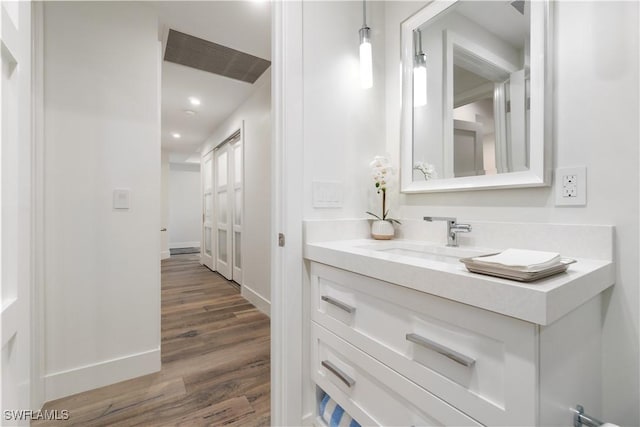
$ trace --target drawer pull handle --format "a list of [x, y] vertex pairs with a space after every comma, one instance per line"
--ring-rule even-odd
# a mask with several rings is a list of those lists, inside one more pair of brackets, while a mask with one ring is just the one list
[[431, 340], [413, 333], [406, 334], [406, 340], [437, 352], [458, 363], [467, 367], [472, 367], [475, 363], [475, 359], [464, 355]]
[[321, 361], [321, 365], [336, 376], [346, 385], [350, 388], [355, 385], [355, 380], [354, 380], [328, 360]]
[[335, 306], [351, 314], [352, 314], [356, 311], [355, 307], [353, 307], [335, 299], [331, 297], [327, 296], [321, 296], [321, 299], [326, 302]]

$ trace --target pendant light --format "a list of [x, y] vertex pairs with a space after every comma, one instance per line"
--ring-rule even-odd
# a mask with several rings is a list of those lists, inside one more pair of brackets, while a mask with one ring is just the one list
[[413, 96], [414, 102], [414, 107], [419, 107], [427, 104], [427, 79], [426, 56], [422, 49], [422, 38], [420, 30], [414, 30], [414, 43], [415, 49], [413, 76], [413, 86], [414, 92]]
[[373, 84], [372, 75], [372, 50], [370, 38], [370, 29], [366, 23], [366, 0], [363, 0], [363, 27], [359, 30], [360, 42], [359, 52], [360, 62], [360, 79], [362, 88], [366, 89], [371, 88]]

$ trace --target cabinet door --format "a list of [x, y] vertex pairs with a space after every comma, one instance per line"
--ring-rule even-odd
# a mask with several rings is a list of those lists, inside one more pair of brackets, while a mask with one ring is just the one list
[[480, 426], [480, 424], [410, 381], [313, 322], [311, 335], [312, 341], [311, 349], [312, 377], [316, 384], [326, 392], [357, 421], [362, 425], [401, 426]]
[[535, 425], [537, 409], [537, 329], [535, 325], [477, 308], [321, 264], [311, 263], [311, 289], [312, 319], [360, 349], [480, 422], [489, 425]]

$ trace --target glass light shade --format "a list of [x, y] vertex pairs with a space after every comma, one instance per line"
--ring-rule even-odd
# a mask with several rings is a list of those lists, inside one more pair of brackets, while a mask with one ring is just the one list
[[366, 89], [371, 88], [373, 84], [372, 75], [372, 49], [371, 44], [367, 39], [360, 44], [359, 53], [360, 51], [360, 77], [362, 88]]
[[425, 64], [418, 64], [414, 67], [413, 74], [413, 86], [414, 92], [413, 97], [414, 103], [414, 107], [418, 107], [423, 106], [427, 104], [427, 72]]

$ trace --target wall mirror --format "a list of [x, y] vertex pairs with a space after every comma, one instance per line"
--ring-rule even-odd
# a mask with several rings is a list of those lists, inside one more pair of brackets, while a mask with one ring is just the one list
[[537, 186], [549, 185], [551, 173], [551, 138], [550, 10], [548, 2], [523, 0], [509, 1], [453, 1], [435, 0], [402, 23], [401, 28], [402, 52], [402, 114], [401, 177], [402, 191], [406, 193]]

